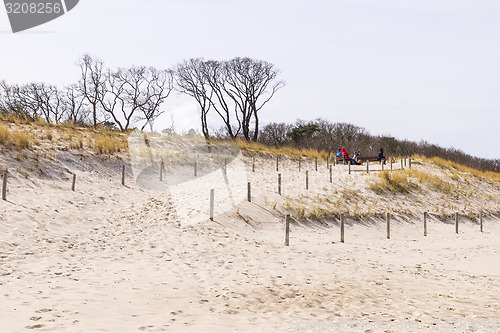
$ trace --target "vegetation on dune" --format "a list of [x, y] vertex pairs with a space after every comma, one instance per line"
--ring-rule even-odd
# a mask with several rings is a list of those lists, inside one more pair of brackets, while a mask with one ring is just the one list
[[[100, 154], [112, 154], [122, 151], [127, 151], [127, 135], [121, 132], [109, 130], [103, 127], [99, 127], [95, 129], [76, 126], [73, 122], [68, 122], [57, 124], [52, 124], [41, 121], [29, 121], [15, 117], [10, 116], [8, 117], [0, 117], [0, 144], [6, 147], [10, 147], [20, 149], [27, 149], [44, 141], [53, 144], [57, 143], [71, 149], [80, 149], [89, 148]], [[14, 124], [14, 129], [9, 129], [9, 123]]]
[[371, 135], [365, 128], [345, 123], [333, 123], [324, 119], [318, 119], [313, 121], [298, 120], [294, 123], [271, 123], [262, 128], [259, 139], [260, 142], [270, 146], [304, 148], [314, 149], [320, 151], [336, 151], [341, 147], [345, 147], [349, 152], [360, 151], [361, 155], [376, 156], [380, 148], [383, 148], [387, 157], [394, 157], [418, 155], [430, 158], [436, 157], [453, 162], [460, 165], [486, 172], [488, 171], [500, 173], [500, 160], [485, 159], [472, 156], [453, 148], [443, 148], [425, 141], [419, 143], [406, 140], [399, 140], [392, 137]]
[[392, 193], [407, 193], [417, 187], [411, 181], [408, 176], [408, 172], [404, 171], [396, 171], [392, 172], [384, 171], [379, 174], [379, 181], [371, 183], [370, 187], [374, 192], [379, 193], [391, 192]]
[[7, 127], [0, 123], [0, 144], [7, 146], [12, 146], [17, 148], [22, 149], [28, 148], [30, 144], [30, 140], [26, 131], [22, 130], [9, 130]]
[[[428, 159], [434, 164], [442, 169], [447, 170], [454, 173], [455, 179], [458, 175], [456, 171], [474, 175], [479, 178], [493, 180], [499, 182], [500, 180], [500, 172], [486, 171], [479, 170], [476, 168], [468, 166], [449, 160], [444, 159], [439, 157], [433, 157]], [[417, 158], [425, 159], [426, 158], [417, 154]]]

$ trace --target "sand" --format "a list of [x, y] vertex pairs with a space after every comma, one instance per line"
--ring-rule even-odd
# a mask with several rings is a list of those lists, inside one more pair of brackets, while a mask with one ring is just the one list
[[[337, 166], [334, 184], [329, 184], [326, 166], [316, 173], [309, 164], [312, 184], [308, 193], [302, 187], [303, 176], [290, 160], [282, 165], [283, 195], [277, 195], [276, 174], [272, 160], [259, 161], [257, 173], [251, 172], [251, 159], [239, 155], [234, 161], [237, 174], [233, 202], [224, 202], [228, 195], [215, 192], [218, 199], [214, 221], [208, 220], [209, 188], [225, 176], [220, 169], [176, 186], [153, 187], [137, 184], [129, 170], [126, 187], [121, 185], [120, 161], [115, 159], [101, 160], [97, 157], [81, 162], [69, 153], [61, 153], [58, 164], [62, 175], [43, 178], [24, 178], [14, 173], [9, 182], [8, 201], [0, 201], [0, 332], [125, 332], [148, 331], [186, 332], [303, 332], [348, 331], [352, 332], [453, 331], [466, 332], [483, 331], [500, 332], [500, 224], [496, 215], [486, 215], [482, 234], [476, 221], [462, 218], [457, 235], [452, 220], [442, 221], [432, 215], [428, 222], [428, 236], [424, 238], [421, 213], [425, 210], [425, 193], [412, 204], [407, 198], [382, 199], [397, 206], [407, 204], [413, 215], [405, 217], [394, 210], [390, 239], [386, 239], [386, 221], [376, 216], [360, 221], [348, 218], [345, 229], [345, 243], [340, 243], [338, 219], [292, 222], [289, 247], [284, 246], [284, 215], [287, 211], [286, 200], [319, 201], [333, 192], [366, 184], [367, 177], [360, 172], [349, 178], [342, 166]], [[77, 173], [77, 189], [71, 192], [70, 171]], [[246, 184], [252, 182], [252, 203], [246, 201]], [[497, 199], [498, 184], [485, 184]], [[498, 201], [477, 204], [472, 210], [488, 203], [491, 210], [498, 206]]]

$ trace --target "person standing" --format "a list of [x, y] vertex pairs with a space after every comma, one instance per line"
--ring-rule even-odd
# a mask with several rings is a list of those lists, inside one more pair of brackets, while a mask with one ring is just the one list
[[386, 158], [385, 159], [383, 148], [380, 148], [377, 159], [380, 162], [382, 162], [382, 164], [385, 164]]

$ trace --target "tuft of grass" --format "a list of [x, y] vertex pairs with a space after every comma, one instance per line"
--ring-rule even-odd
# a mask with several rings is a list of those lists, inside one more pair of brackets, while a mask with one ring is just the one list
[[0, 144], [2, 144], [4, 145], [8, 143], [9, 135], [9, 131], [6, 127], [1, 124], [0, 125]]
[[13, 145], [21, 149], [25, 149], [29, 147], [30, 143], [30, 141], [27, 133], [23, 131], [13, 131], [10, 136], [10, 140]]
[[114, 136], [107, 134], [96, 134], [94, 137], [94, 143], [92, 148], [98, 153], [101, 154], [105, 153], [108, 154], [113, 154], [122, 150], [126, 149], [126, 142], [120, 137]]
[[416, 187], [411, 181], [408, 176], [408, 172], [404, 171], [396, 171], [392, 172], [384, 171], [379, 174], [380, 181], [376, 182], [370, 184], [370, 189], [377, 193], [383, 193], [387, 192], [394, 193], [407, 193]]
[[30, 145], [30, 141], [27, 132], [19, 130], [9, 131], [9, 129], [4, 126], [0, 124], [0, 143], [3, 145], [7, 145], [9, 144], [16, 147], [20, 149], [27, 149]]

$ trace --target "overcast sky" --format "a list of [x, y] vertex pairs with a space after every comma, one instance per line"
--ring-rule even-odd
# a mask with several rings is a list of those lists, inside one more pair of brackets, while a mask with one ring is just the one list
[[[265, 0], [82, 0], [73, 10], [56, 20], [22, 33], [12, 34], [5, 9], [0, 8], [0, 77], [14, 83], [41, 81], [62, 85], [76, 81], [80, 74], [75, 62], [84, 52], [103, 58], [108, 66], [152, 65], [159, 68], [168, 68], [185, 59], [196, 57], [224, 60], [239, 56], [246, 56], [272, 62], [282, 70], [282, 77], [287, 84], [260, 113], [263, 122], [294, 122], [297, 118], [312, 119], [320, 117], [336, 122], [347, 122], [364, 127], [372, 134], [391, 135], [401, 139], [424, 140], [446, 147], [454, 147], [479, 157], [500, 158], [500, 0], [472, 0], [331, 0], [287, 1]], [[174, 115], [176, 130], [199, 129], [196, 104], [188, 99], [175, 96], [164, 104], [168, 115]], [[159, 127], [168, 127], [170, 116], [160, 120]]]

